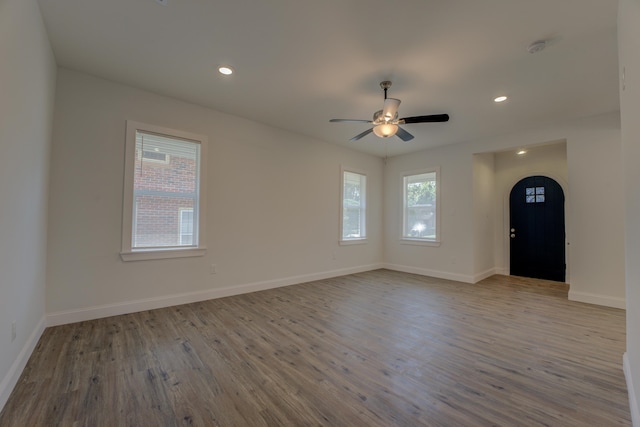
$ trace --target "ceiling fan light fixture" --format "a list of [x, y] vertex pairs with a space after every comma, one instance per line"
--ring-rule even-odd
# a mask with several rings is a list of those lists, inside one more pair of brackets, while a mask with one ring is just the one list
[[374, 134], [379, 137], [384, 138], [390, 137], [395, 135], [398, 130], [398, 125], [391, 123], [381, 123], [383, 124], [376, 125], [373, 129]]

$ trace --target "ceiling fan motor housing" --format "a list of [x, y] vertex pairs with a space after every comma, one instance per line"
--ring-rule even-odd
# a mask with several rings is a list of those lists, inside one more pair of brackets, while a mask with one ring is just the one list
[[374, 113], [373, 120], [373, 124], [392, 123], [397, 123], [398, 116], [398, 112], [396, 111], [393, 117], [388, 117], [384, 115], [384, 111], [383, 110], [379, 110]]

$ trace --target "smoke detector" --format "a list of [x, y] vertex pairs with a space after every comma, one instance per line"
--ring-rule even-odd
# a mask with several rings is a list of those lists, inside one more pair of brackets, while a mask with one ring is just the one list
[[527, 47], [527, 51], [532, 54], [543, 50], [546, 46], [546, 41], [542, 40], [539, 40], [532, 43]]

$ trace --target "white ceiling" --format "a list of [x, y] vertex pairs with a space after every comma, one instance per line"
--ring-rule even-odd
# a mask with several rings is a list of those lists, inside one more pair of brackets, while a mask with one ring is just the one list
[[[216, 109], [284, 129], [381, 156], [408, 153], [435, 146], [533, 128], [540, 124], [619, 110], [616, 29], [617, 2], [613, 0], [339, 0], [168, 0], [165, 6], [153, 0], [39, 0], [58, 65]], [[332, 118], [370, 119], [382, 105], [383, 95], [378, 82], [389, 79], [394, 83], [388, 96], [401, 99], [400, 117], [448, 112], [451, 122], [404, 125], [417, 138], [404, 144], [399, 138], [380, 139], [372, 134], [354, 143], [347, 140], [367, 128], [367, 124], [328, 122]], [[527, 53], [527, 45], [540, 38], [549, 41], [546, 49], [536, 54]], [[220, 64], [231, 64], [237, 73], [225, 78], [216, 71]], [[510, 98], [504, 104], [495, 104], [492, 98], [505, 93]]]

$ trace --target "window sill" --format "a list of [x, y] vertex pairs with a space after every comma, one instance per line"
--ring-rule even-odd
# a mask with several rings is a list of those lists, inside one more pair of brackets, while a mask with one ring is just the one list
[[185, 258], [186, 257], [199, 257], [204, 256], [207, 248], [201, 247], [199, 248], [178, 249], [174, 248], [164, 250], [160, 249], [146, 250], [139, 250], [127, 252], [121, 252], [120, 255], [122, 260], [126, 262], [131, 261], [136, 261], [160, 259]]
[[366, 238], [363, 238], [359, 239], [339, 240], [339, 245], [343, 246], [350, 245], [354, 245], [367, 244], [368, 242]]
[[417, 239], [401, 238], [401, 239], [400, 243], [403, 244], [421, 246], [439, 247], [442, 243], [439, 241], [431, 240]]

